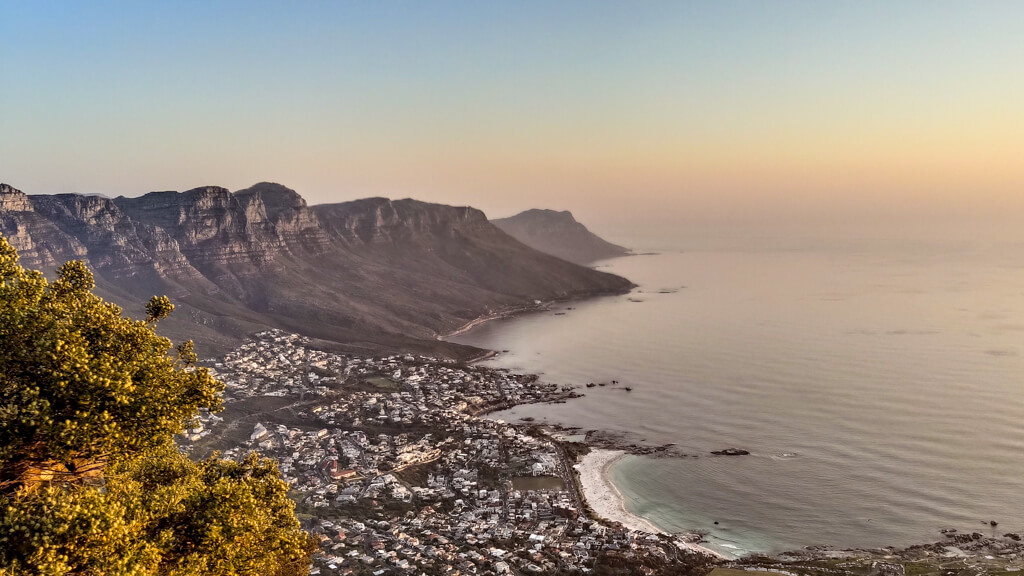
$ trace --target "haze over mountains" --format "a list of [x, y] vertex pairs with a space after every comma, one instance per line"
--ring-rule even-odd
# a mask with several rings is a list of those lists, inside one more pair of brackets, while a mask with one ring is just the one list
[[530, 209], [511, 217], [491, 220], [493, 224], [526, 245], [541, 251], [578, 264], [586, 264], [602, 259], [628, 254], [630, 250], [606, 241], [591, 232], [582, 224], [576, 221], [571, 212], [540, 209]]
[[161, 323], [161, 332], [175, 339], [194, 338], [208, 355], [233, 345], [246, 334], [273, 326], [343, 345], [353, 351], [417, 350], [465, 358], [477, 350], [435, 339], [475, 319], [544, 301], [627, 291], [632, 285], [624, 278], [582, 267], [530, 248], [498, 229], [479, 210], [414, 201], [375, 198], [309, 207], [296, 192], [279, 184], [263, 183], [233, 193], [213, 185], [182, 192], [153, 192], [137, 198], [71, 195], [27, 195], [7, 185], [0, 185], [0, 230], [19, 251], [23, 264], [49, 273], [67, 259], [85, 259], [95, 272], [98, 292], [138, 317], [144, 302], [154, 294], [168, 294], [178, 307], [174, 315]]

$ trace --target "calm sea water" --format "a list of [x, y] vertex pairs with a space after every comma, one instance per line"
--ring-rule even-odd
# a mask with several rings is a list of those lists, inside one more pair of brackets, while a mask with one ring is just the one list
[[[627, 457], [610, 472], [631, 510], [667, 530], [705, 530], [714, 546], [728, 552], [775, 552], [818, 544], [857, 547], [911, 544], [939, 540], [941, 527], [992, 533], [985, 521], [998, 520], [998, 533], [1024, 530], [1024, 245], [1009, 244], [965, 246], [894, 243], [799, 244], [751, 242], [738, 246], [694, 249], [682, 243], [658, 245], [659, 254], [621, 258], [601, 263], [604, 269], [626, 276], [640, 286], [632, 294], [558, 306], [554, 311], [484, 324], [456, 340], [506, 352], [487, 364], [542, 374], [547, 381], [576, 384], [616, 379], [633, 387], [632, 393], [611, 387], [583, 389], [587, 397], [564, 404], [517, 407], [496, 416], [511, 421], [527, 416], [584, 428], [616, 431], [656, 444], [672, 442], [699, 458]], [[744, 457], [713, 457], [708, 451], [727, 447], [745, 448], [754, 454]]]

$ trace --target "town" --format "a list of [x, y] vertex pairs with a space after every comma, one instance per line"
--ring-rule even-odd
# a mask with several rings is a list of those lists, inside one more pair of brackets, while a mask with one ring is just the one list
[[629, 530], [594, 516], [587, 507], [573, 470], [574, 458], [588, 448], [535, 425], [514, 425], [484, 417], [489, 411], [524, 403], [561, 401], [579, 395], [570, 387], [541, 383], [536, 377], [422, 356], [396, 355], [379, 358], [362, 358], [314, 349], [307, 338], [275, 330], [261, 333], [209, 367], [225, 385], [225, 410], [219, 415], [204, 414], [182, 438], [183, 449], [200, 453], [217, 450], [225, 457], [240, 457], [254, 451], [276, 460], [307, 527], [322, 540], [311, 574], [519, 574], [569, 572], [586, 573], [623, 563], [637, 565], [648, 574], [665, 567], [690, 568], [710, 561], [686, 548], [682, 538]]

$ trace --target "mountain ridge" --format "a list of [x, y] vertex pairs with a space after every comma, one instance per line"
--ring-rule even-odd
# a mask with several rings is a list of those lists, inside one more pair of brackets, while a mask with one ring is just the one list
[[48, 272], [68, 259], [84, 259], [95, 272], [98, 292], [134, 314], [152, 294], [168, 294], [180, 309], [161, 324], [161, 331], [175, 339], [193, 338], [212, 354], [228, 348], [250, 333], [271, 327], [298, 332], [344, 349], [362, 352], [420, 351], [464, 359], [482, 351], [437, 340], [440, 336], [479, 318], [532, 306], [537, 302], [625, 292], [632, 286], [626, 279], [571, 264], [525, 246], [493, 225], [480, 210], [417, 201], [374, 198], [309, 206], [297, 192], [279, 184], [265, 182], [234, 192], [213, 185], [188, 190], [152, 192], [135, 198], [70, 195], [28, 195], [8, 185], [0, 185], [0, 230], [18, 250], [25, 265]]

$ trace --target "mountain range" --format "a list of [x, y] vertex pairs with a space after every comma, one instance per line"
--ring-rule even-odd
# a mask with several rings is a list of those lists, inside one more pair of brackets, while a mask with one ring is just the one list
[[297, 192], [279, 184], [261, 183], [235, 193], [214, 185], [181, 192], [152, 192], [136, 198], [76, 194], [28, 195], [5, 184], [0, 185], [0, 231], [19, 251], [23, 265], [50, 273], [67, 259], [85, 260], [95, 273], [98, 294], [121, 305], [132, 316], [142, 316], [143, 303], [154, 294], [167, 294], [179, 308], [160, 325], [160, 332], [175, 340], [194, 338], [203, 355], [215, 355], [237, 344], [247, 334], [270, 327], [298, 332], [339, 350], [363, 353], [413, 351], [465, 359], [481, 351], [438, 339], [479, 318], [532, 307], [538, 302], [626, 292], [633, 286], [628, 280], [571, 263], [526, 246], [498, 228], [479, 210], [416, 201], [373, 198], [341, 203], [308, 206]]

